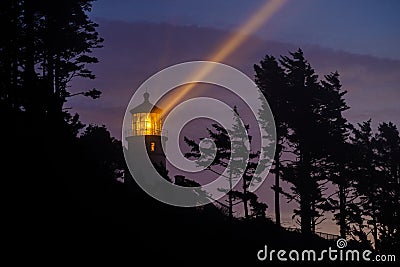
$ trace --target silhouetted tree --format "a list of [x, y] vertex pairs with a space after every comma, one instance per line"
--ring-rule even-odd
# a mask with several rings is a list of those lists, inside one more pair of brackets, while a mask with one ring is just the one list
[[22, 6], [18, 1], [10, 0], [0, 1], [0, 25], [2, 25], [2, 29], [8, 29], [2, 31], [2, 38], [0, 38], [0, 102], [1, 114], [14, 112], [20, 109], [22, 105], [22, 100], [21, 71], [22, 73], [21, 67], [23, 39], [22, 37], [23, 27], [22, 22], [20, 17], [22, 13]]
[[[311, 233], [314, 223], [314, 218], [320, 217], [318, 211], [319, 202], [322, 198], [323, 185], [319, 183], [323, 178], [318, 175], [317, 160], [321, 158], [321, 125], [320, 107], [323, 105], [316, 100], [321, 87], [317, 80], [317, 76], [308, 62], [304, 58], [303, 53], [300, 49], [296, 52], [290, 53], [291, 57], [281, 56], [278, 64], [274, 58], [267, 56], [263, 62], [264, 70], [256, 67], [258, 82], [277, 119], [278, 147], [275, 157], [275, 168], [282, 169], [284, 174], [283, 179], [293, 184], [293, 195], [281, 192], [290, 199], [298, 201], [300, 205], [300, 210], [295, 210], [295, 214], [300, 216], [302, 232], [307, 235]], [[284, 166], [280, 166], [279, 154], [282, 150], [283, 141], [286, 146], [285, 150], [297, 159]], [[276, 184], [275, 191], [279, 189]]]
[[355, 148], [355, 155], [358, 156], [354, 159], [356, 166], [356, 180], [354, 185], [357, 190], [357, 194], [359, 198], [358, 206], [362, 208], [362, 214], [366, 224], [372, 228], [372, 234], [375, 246], [376, 249], [378, 245], [378, 228], [377, 215], [379, 211], [378, 203], [380, 186], [379, 185], [379, 179], [376, 155], [374, 147], [375, 142], [371, 126], [371, 120], [358, 124], [358, 129], [356, 126], [353, 130], [352, 142]]
[[[39, 0], [35, 1], [25, 0], [0, 0], [0, 20], [2, 31], [0, 43], [0, 118], [5, 127], [1, 132], [2, 151], [7, 156], [1, 175], [8, 178], [5, 186], [17, 201], [13, 201], [11, 209], [22, 213], [13, 215], [14, 223], [25, 221], [27, 228], [26, 235], [33, 235], [38, 231], [45, 238], [47, 233], [55, 231], [61, 225], [69, 225], [73, 220], [85, 214], [80, 208], [77, 193], [83, 184], [82, 173], [88, 174], [87, 168], [92, 164], [83, 165], [76, 159], [83, 155], [77, 137], [84, 126], [80, 121], [77, 114], [72, 115], [63, 106], [68, 97], [74, 95], [69, 93], [69, 83], [74, 77], [95, 78], [85, 66], [98, 60], [89, 55], [94, 48], [100, 47], [101, 40], [96, 31], [97, 25], [90, 20], [87, 13], [90, 11], [92, 0], [65, 0], [59, 1]], [[93, 90], [81, 93], [90, 97], [99, 97], [99, 91]], [[58, 231], [59, 236], [64, 234]]]
[[[195, 158], [200, 167], [209, 165], [206, 169], [212, 172], [225, 177], [229, 183], [229, 188], [221, 188], [228, 196], [228, 214], [231, 221], [233, 218], [233, 207], [239, 203], [243, 203], [243, 208], [246, 219], [250, 218], [248, 207], [250, 203], [254, 211], [260, 212], [264, 206], [257, 206], [256, 202], [257, 198], [251, 197], [248, 188], [254, 176], [254, 172], [257, 165], [253, 160], [258, 157], [258, 153], [254, 153], [250, 151], [251, 136], [248, 135], [249, 126], [240, 124], [240, 117], [235, 107], [233, 113], [233, 120], [232, 129], [226, 129], [217, 124], [212, 124], [213, 129], [208, 129], [209, 137], [214, 143], [216, 148], [206, 139], [202, 141], [209, 143], [209, 147], [200, 149], [199, 144], [185, 136], [185, 142], [190, 146], [191, 152], [184, 154], [189, 158]], [[239, 179], [242, 179], [242, 192], [234, 190], [233, 183]], [[214, 149], [216, 149], [215, 159], [214, 157]], [[241, 199], [237, 202], [233, 202], [237, 199]], [[226, 174], [223, 173], [226, 168]]]
[[300, 49], [299, 51], [290, 54], [292, 58], [285, 56], [281, 58], [280, 62], [285, 70], [285, 78], [289, 87], [290, 93], [288, 97], [291, 108], [291, 118], [290, 125], [291, 131], [288, 136], [289, 141], [297, 158], [295, 162], [291, 163], [286, 166], [286, 174], [283, 178], [294, 185], [293, 192], [297, 195], [300, 206], [300, 210], [295, 210], [295, 215], [299, 215], [301, 219], [301, 231], [306, 235], [310, 234], [312, 230], [312, 219], [315, 215], [313, 211], [313, 206], [314, 198], [319, 197], [320, 191], [317, 178], [312, 176], [312, 171], [313, 151], [312, 146], [317, 142], [318, 134], [316, 125], [317, 121], [315, 110], [315, 96], [318, 89], [317, 77], [310, 65], [304, 58], [303, 53]]
[[[327, 177], [330, 182], [337, 186], [337, 190], [334, 195], [337, 195], [338, 203], [333, 205], [333, 209], [339, 211], [334, 215], [340, 228], [340, 235], [345, 239], [349, 229], [348, 214], [348, 206], [354, 198], [350, 163], [352, 159], [352, 147], [348, 141], [350, 125], [344, 117], [342, 113], [349, 108], [343, 98], [347, 91], [342, 91], [342, 86], [340, 82], [338, 71], [325, 76], [325, 79], [321, 81], [322, 89], [318, 97], [325, 104], [323, 109], [321, 109], [321, 114], [324, 119], [322, 122], [325, 129], [324, 131], [328, 134], [326, 140], [327, 155], [324, 163]], [[333, 199], [328, 198], [328, 202]]]
[[45, 121], [52, 126], [44, 131], [53, 131], [67, 119], [66, 111], [62, 108], [68, 97], [79, 94], [95, 98], [101, 94], [95, 89], [85, 92], [71, 94], [68, 89], [69, 82], [76, 77], [80, 77], [93, 79], [95, 77], [91, 71], [86, 68], [87, 64], [96, 63], [97, 59], [90, 55], [93, 49], [101, 47], [102, 40], [96, 31], [97, 24], [90, 20], [87, 13], [91, 10], [92, 0], [71, 0], [51, 1], [47, 0], [29, 1], [25, 0], [1, 2], [1, 21], [12, 30], [4, 34], [0, 43], [0, 60], [2, 81], [0, 87], [0, 105], [12, 112], [24, 113], [29, 121], [33, 121], [38, 129], [43, 128]]
[[[276, 122], [278, 142], [274, 160], [275, 186], [274, 184], [277, 222], [279, 225], [279, 194], [283, 194], [291, 201], [297, 201], [301, 209], [294, 211], [294, 216], [299, 216], [302, 232], [307, 235], [314, 231], [317, 225], [326, 219], [322, 216], [328, 205], [327, 200], [324, 195], [328, 184], [332, 182], [339, 185], [340, 197], [339, 206], [343, 210], [346, 205], [345, 194], [347, 179], [345, 162], [340, 154], [345, 151], [349, 125], [341, 113], [348, 108], [343, 97], [346, 92], [341, 89], [338, 72], [327, 75], [320, 82], [314, 70], [304, 57], [303, 53], [300, 49], [289, 56], [281, 56], [279, 61], [268, 55], [260, 62], [260, 66], [255, 65], [256, 77], [256, 82], [269, 103]], [[279, 185], [279, 177], [292, 184], [292, 193], [282, 192]], [[340, 221], [344, 232], [346, 226], [342, 217]], [[260, 122], [264, 125], [269, 122]]]
[[[193, 240], [192, 232], [201, 231], [194, 237], [198, 244], [220, 235], [226, 238], [221, 212], [212, 205], [191, 209], [179, 209], [162, 204], [148, 196], [140, 189], [130, 191], [120, 183], [129, 177], [121, 149], [121, 142], [112, 137], [104, 126], [84, 126], [79, 120], [79, 116], [70, 114], [64, 105], [68, 98], [79, 95], [98, 99], [101, 91], [80, 89], [70, 91], [69, 84], [75, 78], [96, 78], [87, 66], [98, 61], [91, 54], [93, 49], [101, 47], [102, 40], [96, 31], [97, 25], [88, 18], [93, 0], [2, 0], [0, 4], [0, 23], [3, 29], [0, 41], [0, 115], [8, 135], [2, 139], [2, 151], [7, 157], [2, 163], [2, 186], [10, 192], [11, 207], [6, 207], [16, 231], [11, 231], [14, 240], [42, 240], [44, 236], [67, 237], [86, 249], [90, 246], [79, 244], [81, 236], [97, 237], [100, 241], [106, 236], [121, 236], [147, 243], [149, 248], [154, 249], [154, 240], [159, 241], [161, 234], [166, 242], [157, 247], [166, 248], [170, 239], [177, 238], [182, 245]], [[399, 132], [392, 123], [380, 123], [377, 135], [372, 133], [370, 122], [366, 122], [353, 129], [350, 144], [347, 139], [348, 125], [341, 113], [347, 108], [337, 72], [327, 75], [321, 82], [300, 50], [278, 60], [268, 55], [255, 67], [257, 84], [271, 105], [276, 120], [278, 140], [277, 151], [274, 156], [276, 224], [280, 224], [280, 194], [297, 201], [301, 208], [294, 213], [300, 216], [302, 232], [309, 235], [321, 221], [326, 201], [324, 194], [327, 181], [337, 185], [336, 199], [329, 199], [332, 208], [338, 211], [336, 218], [341, 228], [341, 235], [345, 236], [349, 231], [362, 242], [369, 242], [365, 230], [370, 226], [376, 247], [387, 250], [399, 247], [399, 197], [400, 193]], [[243, 204], [244, 218], [265, 218], [267, 205], [259, 202], [256, 194], [247, 191], [254, 176], [258, 154], [250, 151], [249, 127], [239, 124], [239, 116], [234, 109], [232, 130], [227, 130], [216, 124], [207, 132], [217, 147], [217, 153], [208, 170], [221, 175], [223, 170], [228, 169], [226, 178], [230, 185], [227, 189], [229, 217], [232, 221], [234, 204]], [[209, 163], [212, 147], [200, 149], [195, 141], [185, 138], [192, 150], [186, 156], [196, 158], [199, 165]], [[249, 237], [253, 239], [245, 245], [252, 245], [260, 229], [267, 233], [264, 227], [246, 221], [239, 225], [237, 233], [248, 233], [250, 225], [257, 226]], [[222, 219], [210, 222], [219, 229], [209, 234], [211, 227], [201, 232], [203, 218]], [[292, 193], [283, 192], [280, 186], [280, 179], [292, 183]], [[196, 182], [183, 179], [181, 186], [199, 186]], [[242, 178], [240, 189], [233, 188], [233, 181]], [[161, 221], [164, 227], [152, 227], [150, 232], [147, 227]], [[180, 225], [178, 231], [164, 231]], [[261, 121], [264, 127], [269, 127], [266, 121]], [[199, 251], [191, 247], [185, 251]], [[300, 239], [285, 234], [292, 240]], [[223, 246], [217, 244], [215, 251]], [[120, 242], [110, 242], [113, 246]]]
[[400, 238], [400, 168], [400, 138], [398, 129], [393, 123], [389, 122], [390, 123], [381, 123], [378, 128], [378, 132], [375, 136], [375, 141], [376, 155], [380, 188], [378, 202], [379, 207], [376, 219], [379, 225], [379, 248], [386, 251], [399, 252]]
[[354, 170], [354, 186], [356, 190], [356, 203], [352, 206], [350, 211], [360, 219], [355, 220], [353, 215], [353, 223], [357, 226], [352, 228], [352, 235], [357, 237], [361, 241], [366, 242], [367, 236], [372, 232], [373, 242], [376, 250], [398, 252], [399, 237], [398, 233], [400, 204], [399, 197], [400, 193], [399, 186], [399, 163], [400, 140], [399, 133], [396, 127], [393, 123], [381, 123], [378, 128], [378, 132], [374, 135], [371, 125], [371, 120], [358, 124], [358, 127], [354, 127], [351, 139], [355, 150], [352, 163]]
[[116, 140], [104, 126], [89, 125], [79, 137], [77, 144], [74, 150], [81, 153], [73, 159], [75, 173], [69, 179], [78, 186], [76, 195], [78, 195], [82, 204], [93, 210], [93, 209], [102, 214], [105, 213], [112, 214], [114, 209], [119, 209], [115, 207], [121, 204], [117, 202], [122, 198], [117, 193], [121, 186], [125, 175], [125, 163], [122, 152], [122, 145], [120, 141]]
[[[283, 189], [280, 187], [281, 163], [282, 152], [285, 142], [285, 138], [288, 133], [288, 127], [287, 123], [288, 119], [288, 111], [291, 108], [288, 106], [287, 87], [284, 75], [284, 70], [279, 65], [276, 59], [272, 56], [266, 55], [262, 61], [260, 61], [259, 65], [254, 65], [255, 75], [255, 81], [262, 93], [269, 103], [275, 120], [277, 141], [273, 165], [271, 172], [275, 174], [275, 183], [272, 188], [275, 193], [275, 220], [277, 225], [281, 226], [280, 213], [280, 195]], [[269, 121], [260, 121], [263, 127], [268, 127]]]

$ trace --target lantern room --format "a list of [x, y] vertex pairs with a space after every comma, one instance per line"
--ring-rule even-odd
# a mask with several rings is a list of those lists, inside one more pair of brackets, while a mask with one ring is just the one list
[[144, 102], [130, 111], [132, 115], [132, 136], [145, 136], [150, 135], [161, 136], [162, 128], [162, 121], [161, 116], [162, 110], [149, 102], [149, 93], [145, 92], [143, 96], [144, 96]]

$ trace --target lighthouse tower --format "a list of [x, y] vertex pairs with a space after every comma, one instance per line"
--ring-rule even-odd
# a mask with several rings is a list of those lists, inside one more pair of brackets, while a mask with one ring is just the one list
[[[129, 111], [132, 115], [131, 124], [131, 130], [126, 139], [128, 143], [128, 152], [131, 157], [135, 157], [135, 163], [141, 162], [140, 157], [145, 157], [146, 155], [137, 154], [134, 148], [142, 147], [144, 142], [149, 157], [153, 165], [159, 170], [165, 170], [166, 162], [166, 158], [163, 149], [167, 140], [167, 136], [162, 136], [162, 110], [148, 101], [150, 96], [147, 92], [143, 94], [144, 99], [143, 103]], [[134, 166], [135, 170], [142, 166]]]

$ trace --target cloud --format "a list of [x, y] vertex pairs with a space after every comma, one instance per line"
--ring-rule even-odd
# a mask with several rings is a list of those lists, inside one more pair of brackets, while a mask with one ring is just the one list
[[[146, 23], [133, 23], [114, 21], [100, 21], [100, 35], [105, 38], [105, 47], [94, 52], [101, 62], [92, 67], [97, 77], [94, 81], [77, 80], [72, 83], [72, 89], [77, 91], [94, 87], [102, 91], [103, 95], [99, 100], [93, 101], [81, 98], [76, 98], [68, 102], [68, 106], [72, 106], [74, 111], [80, 113], [83, 121], [107, 125], [113, 135], [119, 138], [122, 120], [125, 110], [131, 96], [141, 83], [160, 70], [171, 65], [192, 60], [207, 60], [210, 56], [228, 37], [230, 32], [216, 29], [191, 26], [180, 26], [164, 24]], [[306, 57], [320, 76], [337, 70], [341, 75], [342, 86], [348, 91], [346, 98], [351, 109], [345, 113], [351, 122], [357, 122], [371, 118], [376, 121], [392, 121], [400, 126], [400, 107], [398, 103], [400, 98], [400, 60], [378, 58], [367, 55], [361, 55], [315, 46], [302, 46]], [[298, 48], [295, 44], [281, 43], [252, 36], [223, 63], [234, 66], [253, 78], [253, 64], [258, 63], [266, 53], [278, 57]]]

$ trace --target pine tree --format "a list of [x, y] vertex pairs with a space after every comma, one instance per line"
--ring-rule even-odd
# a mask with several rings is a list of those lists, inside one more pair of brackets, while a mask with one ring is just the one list
[[288, 90], [287, 98], [289, 111], [288, 122], [289, 129], [287, 138], [289, 146], [296, 158], [296, 160], [288, 164], [284, 168], [283, 179], [289, 182], [293, 185], [292, 190], [294, 195], [290, 199], [299, 201], [300, 210], [295, 210], [295, 215], [299, 215], [301, 228], [303, 234], [308, 235], [315, 231], [315, 226], [322, 221], [321, 214], [323, 211], [320, 206], [325, 202], [323, 198], [324, 184], [321, 182], [326, 178], [318, 162], [325, 156], [325, 150], [324, 145], [325, 137], [321, 123], [324, 119], [320, 111], [323, 104], [317, 97], [320, 93], [321, 88], [314, 70], [304, 57], [303, 53], [300, 49], [296, 52], [290, 53], [291, 57], [282, 56], [279, 62], [282, 66], [285, 72], [285, 77]]
[[349, 108], [343, 98], [346, 92], [342, 90], [338, 72], [336, 72], [325, 76], [325, 80], [321, 80], [322, 89], [319, 98], [321, 102], [326, 103], [321, 110], [321, 116], [325, 119], [322, 121], [324, 128], [324, 132], [328, 134], [326, 137], [327, 157], [324, 163], [328, 180], [332, 183], [337, 186], [337, 190], [334, 195], [337, 196], [337, 203], [330, 198], [327, 200], [332, 204], [333, 210], [339, 211], [335, 214], [335, 218], [340, 228], [340, 236], [345, 239], [349, 230], [348, 213], [348, 206], [354, 199], [354, 189], [352, 185], [351, 169], [349, 164], [352, 159], [352, 147], [348, 140], [350, 125], [344, 117], [342, 113]]
[[[256, 82], [271, 107], [277, 126], [278, 145], [274, 161], [275, 184], [276, 214], [277, 221], [279, 225], [279, 194], [285, 195], [289, 200], [298, 202], [300, 207], [294, 211], [294, 217], [299, 216], [302, 232], [307, 235], [315, 231], [317, 225], [326, 219], [322, 216], [328, 207], [332, 208], [333, 201], [324, 196], [330, 182], [338, 184], [340, 199], [339, 203], [340, 209], [344, 211], [346, 205], [345, 192], [348, 185], [346, 161], [339, 154], [346, 149], [349, 125], [342, 114], [348, 108], [343, 97], [347, 93], [341, 89], [338, 72], [327, 75], [320, 82], [314, 70], [304, 57], [303, 53], [300, 49], [289, 56], [281, 56], [279, 61], [268, 55], [261, 61], [259, 66], [255, 64]], [[291, 193], [284, 192], [279, 188], [279, 177], [293, 185]], [[344, 233], [346, 228], [344, 217], [340, 217], [340, 223]], [[345, 216], [344, 212], [340, 212], [337, 214]], [[267, 122], [261, 122], [262, 126]]]
[[[280, 196], [282, 192], [282, 188], [280, 187], [281, 165], [282, 150], [284, 149], [285, 139], [288, 133], [288, 127], [287, 123], [288, 119], [288, 110], [289, 110], [287, 94], [287, 86], [284, 79], [284, 70], [279, 65], [276, 59], [272, 56], [266, 55], [262, 61], [260, 61], [259, 65], [254, 65], [255, 75], [255, 81], [263, 95], [270, 105], [274, 118], [276, 127], [277, 143], [274, 158], [273, 167], [271, 171], [275, 176], [275, 183], [272, 188], [275, 193], [275, 221], [278, 226], [281, 226], [280, 211]], [[263, 127], [268, 127], [268, 121], [259, 121]]]
[[[51, 124], [53, 129], [69, 120], [63, 106], [68, 97], [79, 94], [95, 98], [101, 93], [95, 89], [72, 94], [68, 90], [69, 82], [76, 77], [93, 79], [95, 75], [85, 66], [98, 62], [96, 58], [90, 55], [93, 49], [101, 47], [102, 40], [95, 29], [98, 25], [90, 20], [87, 13], [91, 10], [92, 0], [63, 0], [59, 1], [41, 0], [36, 1], [18, 0], [1, 2], [1, 19], [5, 26], [11, 29], [0, 43], [0, 61], [2, 81], [0, 85], [0, 102], [1, 108], [6, 108], [12, 112], [22, 113], [28, 122], [35, 122], [32, 126], [38, 129], [46, 128], [44, 124]], [[29, 126], [26, 121], [24, 127]]]
[[[227, 193], [228, 199], [228, 212], [230, 220], [233, 220], [233, 209], [235, 205], [243, 203], [244, 218], [248, 219], [252, 216], [258, 216], [265, 213], [266, 206], [259, 203], [256, 196], [247, 190], [254, 176], [254, 172], [257, 164], [254, 160], [258, 158], [258, 154], [250, 151], [251, 136], [248, 135], [249, 125], [242, 125], [240, 117], [235, 106], [233, 112], [233, 121], [231, 129], [226, 129], [217, 124], [212, 124], [213, 129], [207, 129], [209, 135], [207, 138], [212, 140], [216, 147], [216, 154], [214, 154], [214, 148], [212, 143], [206, 139], [202, 138], [203, 142], [208, 143], [208, 147], [200, 149], [198, 143], [186, 137], [184, 139], [192, 151], [184, 155], [189, 158], [194, 158], [199, 166], [208, 166], [207, 170], [225, 178], [229, 184], [228, 188], [220, 188], [219, 190]], [[242, 179], [242, 191], [235, 190], [233, 184], [240, 179]], [[250, 215], [249, 210], [249, 204], [252, 209], [254, 214]], [[225, 176], [223, 173], [226, 168]]]
[[399, 252], [400, 238], [399, 230], [400, 232], [400, 138], [398, 129], [393, 123], [389, 122], [390, 123], [381, 123], [378, 128], [378, 132], [375, 136], [375, 143], [380, 191], [379, 189], [379, 198], [376, 200], [379, 207], [377, 214], [377, 221], [379, 224], [379, 241], [380, 249], [386, 251]]
[[375, 142], [370, 120], [357, 125], [359, 126], [353, 128], [353, 135], [351, 138], [355, 151], [353, 160], [355, 165], [355, 176], [356, 174], [354, 185], [356, 189], [359, 201], [358, 201], [357, 206], [361, 208], [361, 212], [363, 219], [372, 229], [372, 234], [375, 248], [379, 248], [378, 231], [378, 223], [377, 218], [379, 210], [378, 202], [380, 191], [378, 170], [375, 146]]

